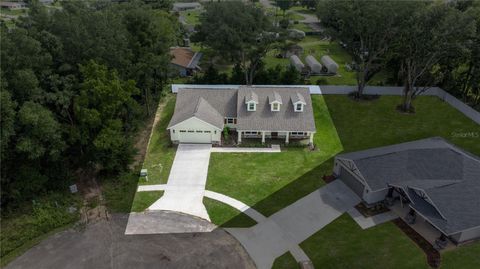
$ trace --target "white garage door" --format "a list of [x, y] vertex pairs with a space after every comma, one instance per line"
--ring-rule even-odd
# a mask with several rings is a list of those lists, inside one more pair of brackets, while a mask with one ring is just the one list
[[206, 130], [180, 130], [178, 138], [180, 143], [211, 143], [212, 141], [212, 131]]

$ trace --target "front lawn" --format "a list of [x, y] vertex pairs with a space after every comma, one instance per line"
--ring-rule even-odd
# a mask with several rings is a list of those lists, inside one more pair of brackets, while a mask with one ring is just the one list
[[[401, 96], [382, 96], [378, 100], [367, 102], [357, 102], [344, 95], [329, 95], [325, 96], [312, 96], [318, 133], [314, 140], [320, 151], [315, 152], [299, 149], [289, 149], [279, 154], [229, 154], [213, 153], [210, 162], [207, 189], [231, 196], [251, 206], [267, 216], [272, 214], [323, 185], [322, 175], [332, 173], [333, 155], [343, 151], [348, 152], [404, 142], [435, 136], [440, 136], [457, 145], [475, 154], [480, 155], [480, 138], [461, 135], [471, 133], [480, 133], [480, 127], [462, 114], [436, 97], [419, 97], [414, 104], [417, 110], [416, 114], [410, 115], [398, 113], [395, 108], [401, 101]], [[346, 214], [302, 243], [301, 247], [319, 268], [371, 268], [373, 259], [377, 268], [427, 268], [426, 260], [422, 251], [406, 236], [389, 222], [367, 230], [363, 230]], [[459, 257], [465, 257], [464, 268], [480, 268], [480, 261], [476, 258], [479, 248], [478, 244], [461, 248], [446, 254], [443, 268], [453, 268]], [[291, 264], [291, 260], [286, 255], [276, 263], [276, 268], [282, 268], [282, 264]], [[341, 144], [336, 137], [337, 131]]]
[[312, 96], [313, 100], [317, 130], [313, 141], [319, 149], [313, 152], [305, 148], [283, 148], [281, 153], [266, 154], [252, 153], [212, 153], [211, 157], [207, 182], [207, 189], [233, 197], [251, 206], [266, 216], [270, 215], [292, 203], [323, 184], [318, 178], [318, 174], [331, 169], [333, 156], [341, 151], [342, 147], [322, 96]]

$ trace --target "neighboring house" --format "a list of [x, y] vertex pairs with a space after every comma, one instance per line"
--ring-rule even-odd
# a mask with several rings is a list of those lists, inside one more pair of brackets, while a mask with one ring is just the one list
[[202, 7], [202, 5], [200, 3], [196, 2], [191, 2], [187, 3], [174, 3], [173, 6], [172, 10], [177, 12], [181, 11], [190, 10], [201, 9]]
[[172, 57], [171, 64], [175, 71], [179, 71], [177, 74], [183, 77], [192, 75], [198, 70], [200, 70], [199, 63], [202, 57], [202, 53], [192, 51], [192, 49], [188, 47], [174, 47], [170, 49], [170, 53]]
[[237, 89], [180, 89], [177, 94], [176, 104], [174, 114], [167, 128], [170, 132], [171, 140], [175, 143], [204, 143], [221, 144], [221, 134], [225, 126], [237, 132], [237, 140], [240, 144], [244, 138], [260, 138], [263, 144], [266, 138], [277, 139], [283, 139], [287, 144], [292, 139], [309, 139], [309, 143], [313, 144], [313, 136], [316, 131], [310, 94], [308, 88], [292, 87], [277, 87], [273, 88], [249, 86], [242, 86]]
[[334, 173], [369, 205], [397, 197], [409, 206], [412, 214], [420, 217], [428, 222], [436, 229], [456, 243], [461, 243], [471, 240], [480, 238], [480, 158], [469, 153], [437, 137], [400, 144], [338, 155], [335, 158]]
[[24, 2], [0, 2], [0, 7], [4, 9], [8, 9], [13, 10], [23, 9], [27, 8], [27, 4]]

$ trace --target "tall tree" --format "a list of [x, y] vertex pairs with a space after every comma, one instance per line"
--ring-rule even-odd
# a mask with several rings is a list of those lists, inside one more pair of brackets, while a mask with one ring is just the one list
[[413, 110], [412, 101], [420, 94], [425, 91], [432, 85], [436, 84], [439, 80], [438, 63], [443, 57], [454, 58], [466, 48], [468, 38], [473, 35], [475, 28], [475, 21], [469, 16], [456, 9], [455, 9], [444, 3], [433, 3], [426, 6], [420, 5], [405, 19], [405, 23], [411, 26], [398, 33], [396, 43], [394, 50], [394, 54], [400, 62], [400, 75], [404, 81], [404, 100], [400, 107], [401, 110], [408, 112]]
[[402, 23], [417, 5], [421, 6], [423, 3], [396, 1], [372, 1], [350, 0], [343, 1], [325, 0], [320, 2], [317, 10], [317, 14], [322, 23], [326, 26], [332, 36], [337, 39], [346, 44], [346, 48], [353, 58], [358, 88], [356, 94], [359, 99], [362, 95], [365, 87], [372, 78], [379, 72], [386, 62], [385, 56], [399, 32], [405, 27]]
[[216, 51], [217, 54], [224, 57], [228, 57], [239, 63], [244, 73], [246, 84], [252, 84], [256, 71], [267, 52], [271, 50], [277, 39], [277, 34], [273, 33], [274, 29], [268, 18], [261, 9], [251, 4], [245, 3], [238, 1], [226, 1], [228, 2], [210, 3], [206, 6], [206, 11], [200, 16], [200, 23], [197, 27], [197, 32], [194, 36], [194, 39], [200, 41], [206, 46]]

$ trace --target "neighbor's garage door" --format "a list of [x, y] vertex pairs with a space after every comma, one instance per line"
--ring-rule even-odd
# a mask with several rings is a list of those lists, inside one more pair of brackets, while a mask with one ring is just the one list
[[181, 130], [179, 134], [179, 142], [182, 143], [211, 143], [212, 141], [212, 131], [208, 130]]
[[340, 179], [351, 189], [360, 197], [362, 197], [364, 188], [363, 184], [358, 180], [350, 173], [344, 168], [342, 166], [340, 174]]

